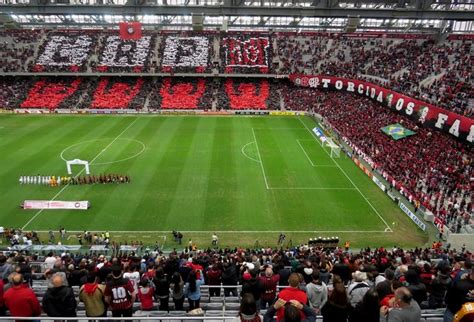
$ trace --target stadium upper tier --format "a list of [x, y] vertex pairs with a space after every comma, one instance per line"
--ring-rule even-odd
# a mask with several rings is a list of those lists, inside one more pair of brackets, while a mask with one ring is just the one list
[[192, 32], [188, 31], [172, 32], [144, 31], [140, 40], [122, 40], [117, 30], [103, 31], [79, 30], [58, 31], [36, 30], [14, 30], [0, 32], [0, 45], [3, 52], [0, 69], [4, 73], [12, 72], [95, 73], [136, 73], [165, 74], [188, 73], [211, 74], [250, 74], [287, 75], [293, 73], [324, 74], [350, 78], [364, 79], [387, 86], [394, 90], [464, 115], [472, 117], [473, 112], [472, 69], [473, 64], [472, 47], [473, 39], [472, 35], [461, 36], [453, 35], [438, 43], [431, 35], [369, 33], [359, 34], [297, 33], [213, 32]]

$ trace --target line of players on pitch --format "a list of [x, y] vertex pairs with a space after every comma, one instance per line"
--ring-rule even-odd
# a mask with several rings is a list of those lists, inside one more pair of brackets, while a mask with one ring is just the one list
[[21, 176], [19, 179], [20, 184], [34, 184], [56, 186], [71, 184], [71, 185], [94, 184], [126, 183], [130, 183], [130, 178], [128, 175], [110, 174], [103, 174], [99, 175], [76, 176], [78, 177], [70, 176]]

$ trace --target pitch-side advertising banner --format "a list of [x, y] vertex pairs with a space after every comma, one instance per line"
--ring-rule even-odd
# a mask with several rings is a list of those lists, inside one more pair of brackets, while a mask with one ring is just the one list
[[427, 103], [362, 80], [347, 79], [338, 77], [315, 75], [307, 75], [291, 74], [290, 79], [295, 85], [320, 89], [324, 90], [327, 89], [350, 92], [359, 95], [366, 96], [393, 110], [410, 118], [414, 121], [428, 127], [443, 131], [469, 144], [473, 144], [474, 138], [474, 119], [468, 118]]
[[89, 201], [60, 201], [38, 200], [25, 200], [23, 204], [23, 209], [64, 209], [83, 210], [87, 210], [89, 207]]

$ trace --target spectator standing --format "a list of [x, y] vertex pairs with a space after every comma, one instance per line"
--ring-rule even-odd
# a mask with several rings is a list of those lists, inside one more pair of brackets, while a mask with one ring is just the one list
[[453, 321], [454, 316], [461, 308], [464, 303], [474, 301], [473, 297], [474, 283], [474, 270], [470, 270], [472, 271], [464, 278], [460, 279], [448, 288], [446, 295], [446, 303], [447, 307], [444, 316], [444, 322], [449, 322]]
[[239, 312], [238, 316], [235, 320], [234, 322], [260, 322], [263, 320], [261, 315], [259, 315], [257, 308], [257, 304], [252, 294], [251, 293], [247, 293], [242, 296], [240, 304]]
[[46, 314], [51, 317], [76, 317], [76, 310], [77, 304], [75, 298], [74, 293], [72, 289], [64, 285], [64, 275], [55, 273], [52, 278], [53, 287], [48, 289], [45, 294], [42, 301], [43, 309]]
[[4, 280], [7, 280], [9, 275], [13, 272], [13, 268], [11, 264], [7, 262], [7, 260], [6, 256], [2, 255], [0, 255], [0, 278]]
[[377, 292], [372, 288], [366, 292], [364, 296], [362, 301], [356, 305], [355, 309], [351, 312], [349, 318], [349, 322], [379, 322], [380, 316], [380, 309], [379, 298]]
[[[300, 283], [301, 281], [300, 276], [296, 273], [292, 273], [289, 278], [288, 282], [290, 287], [284, 289], [279, 293], [278, 298], [286, 302], [288, 302], [292, 300], [296, 300], [300, 303], [307, 303], [308, 299], [306, 293], [299, 288]], [[284, 315], [284, 311], [281, 307], [277, 312], [277, 317], [279, 321], [283, 319]]]
[[274, 300], [275, 301], [278, 282], [280, 278], [279, 274], [274, 274], [273, 269], [271, 265], [270, 265], [265, 268], [264, 275], [259, 277], [260, 283], [262, 286], [262, 291], [260, 305], [260, 309], [265, 309], [273, 304]]
[[[222, 280], [223, 285], [230, 286], [236, 286], [238, 281], [237, 270], [236, 265], [233, 263], [229, 261], [225, 262], [224, 263], [224, 270], [221, 278]], [[237, 290], [237, 288], [226, 287], [224, 290], [224, 296], [236, 296], [238, 295]]]
[[130, 280], [134, 286], [134, 289], [136, 293], [138, 290], [138, 285], [140, 282], [140, 274], [138, 271], [138, 265], [134, 264], [132, 264], [127, 267], [127, 273], [126, 271], [123, 275], [123, 277]]
[[159, 300], [159, 310], [166, 311], [170, 310], [169, 309], [169, 285], [167, 277], [162, 267], [158, 267], [156, 271], [156, 275], [153, 281], [155, 285], [155, 294], [156, 296]]
[[253, 296], [259, 308], [260, 306], [260, 298], [263, 290], [260, 281], [257, 276], [258, 272], [255, 268], [254, 264], [249, 263], [244, 266], [246, 266], [246, 270], [243, 274], [242, 286], [242, 290], [241, 295], [248, 293], [251, 293]]
[[172, 276], [170, 284], [170, 286], [172, 297], [174, 304], [175, 310], [183, 310], [184, 296], [184, 282], [181, 276], [178, 272], [175, 272]]
[[10, 311], [10, 315], [14, 317], [35, 317], [41, 315], [41, 307], [37, 298], [34, 292], [28, 286], [23, 283], [23, 279], [22, 274], [14, 273], [11, 279], [12, 283], [12, 287], [8, 289], [5, 293], [4, 298], [6, 308]]
[[112, 267], [112, 276], [110, 281], [106, 284], [105, 293], [104, 291], [106, 301], [110, 306], [112, 313], [112, 317], [131, 317], [133, 312], [133, 304], [135, 301], [136, 296], [132, 282], [130, 280], [123, 278], [122, 273], [120, 266], [116, 265]]
[[443, 307], [446, 294], [448, 287], [451, 285], [452, 281], [451, 277], [449, 275], [449, 267], [446, 267], [438, 271], [437, 276], [433, 280], [431, 284], [431, 292], [428, 301], [430, 309], [434, 309]]
[[89, 273], [87, 276], [87, 282], [81, 286], [79, 293], [79, 299], [83, 302], [85, 306], [86, 316], [91, 317], [105, 317], [107, 313], [107, 308], [105, 304], [105, 298], [104, 293], [105, 289], [105, 285], [98, 283], [98, 279], [95, 273]]
[[320, 313], [322, 308], [327, 301], [328, 297], [328, 289], [326, 284], [320, 280], [319, 270], [315, 270], [312, 274], [312, 281], [306, 285], [306, 291], [308, 298], [309, 306], [314, 310], [316, 314]]
[[0, 279], [0, 316], [5, 316], [6, 314], [6, 309], [4, 301], [4, 283], [2, 279]]
[[380, 322], [419, 322], [421, 318], [421, 310], [417, 302], [413, 298], [408, 288], [404, 287], [399, 287], [395, 292], [395, 303], [394, 308], [390, 309], [386, 306], [382, 306], [380, 309]]
[[365, 294], [369, 290], [370, 286], [367, 282], [367, 275], [365, 272], [357, 271], [352, 274], [353, 278], [353, 282], [348, 286], [347, 291], [348, 297], [352, 307], [355, 308], [358, 303], [361, 302]]
[[[187, 295], [189, 306], [189, 312], [200, 307], [200, 303], [201, 293], [200, 288], [204, 283], [204, 277], [201, 271], [192, 270], [189, 274], [188, 281], [185, 285], [185, 294]], [[199, 279], [198, 277], [199, 274]]]
[[209, 296], [212, 297], [216, 296], [219, 297], [221, 292], [221, 280], [222, 272], [219, 268], [217, 264], [215, 264], [211, 266], [211, 267], [207, 272], [207, 279], [209, 287]]
[[405, 278], [407, 286], [414, 300], [421, 306], [422, 302], [427, 300], [427, 292], [425, 284], [422, 283], [418, 274], [415, 269], [408, 269], [408, 270], [405, 274]]
[[323, 322], [346, 322], [348, 318], [351, 308], [343, 282], [339, 276], [335, 275], [333, 278], [333, 290], [329, 296], [328, 300], [321, 310], [321, 313], [323, 317]]
[[[316, 321], [316, 315], [312, 309], [308, 306], [295, 300], [285, 301], [279, 298], [267, 311], [264, 317], [264, 322], [274, 322], [278, 321], [285, 322], [312, 322]], [[274, 319], [275, 313], [282, 311], [283, 313], [281, 318]]]
[[145, 311], [149, 311], [153, 309], [154, 289], [153, 285], [149, 279], [146, 278], [141, 280], [139, 284], [137, 296], [141, 304], [141, 310]]

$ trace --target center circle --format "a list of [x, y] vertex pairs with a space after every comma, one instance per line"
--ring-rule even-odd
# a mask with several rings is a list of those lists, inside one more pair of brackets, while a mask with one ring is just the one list
[[[129, 160], [133, 158], [137, 157], [145, 151], [146, 147], [144, 143], [138, 140], [125, 138], [120, 138], [115, 140], [106, 138], [102, 139], [94, 139], [80, 142], [69, 146], [60, 152], [60, 158], [65, 161], [76, 159], [86, 160], [90, 162], [99, 156], [106, 155], [108, 149], [114, 145], [125, 145], [123, 144], [131, 145], [127, 148], [125, 156], [120, 159], [101, 162], [93, 162], [92, 165], [105, 165], [117, 163]], [[110, 145], [111, 141], [114, 144]]]

